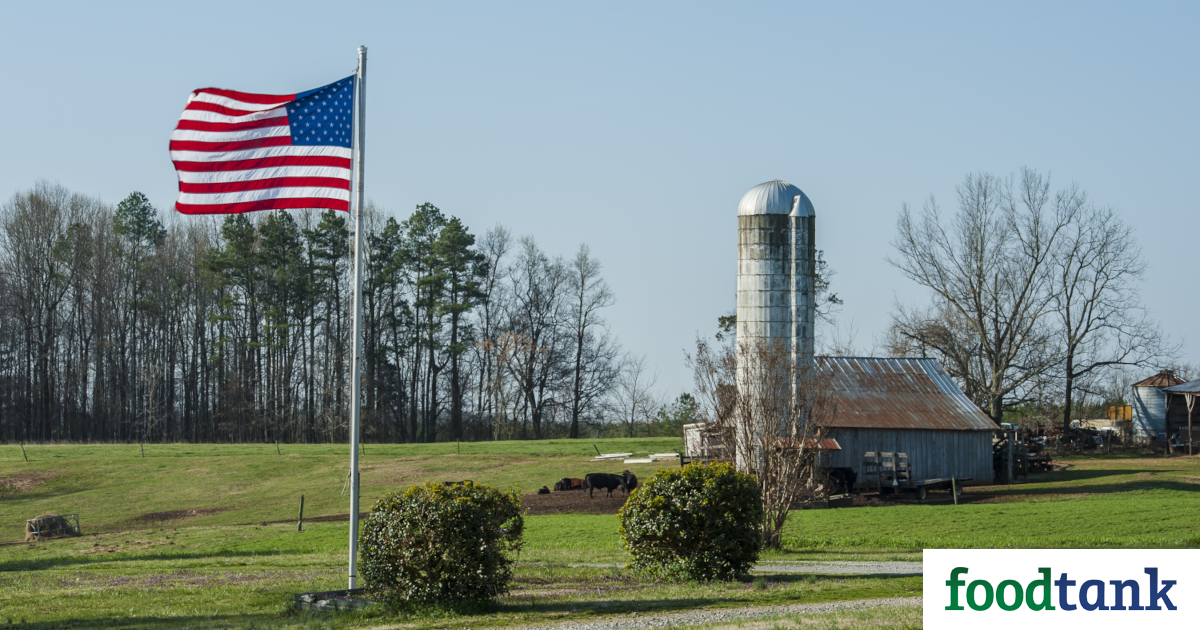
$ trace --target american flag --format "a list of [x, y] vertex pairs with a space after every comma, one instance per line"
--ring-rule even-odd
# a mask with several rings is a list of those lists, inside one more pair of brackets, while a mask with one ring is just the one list
[[212, 88], [194, 90], [170, 139], [170, 153], [180, 181], [176, 209], [183, 214], [228, 214], [261, 210], [310, 208], [349, 211], [353, 126], [354, 80], [352, 76], [317, 89], [290, 95], [267, 95]]

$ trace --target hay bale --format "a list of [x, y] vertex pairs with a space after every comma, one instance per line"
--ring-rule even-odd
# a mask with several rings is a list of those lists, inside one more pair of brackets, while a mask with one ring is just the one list
[[25, 528], [25, 543], [48, 538], [75, 536], [79, 535], [74, 526], [67, 518], [56, 514], [43, 514], [27, 521]]

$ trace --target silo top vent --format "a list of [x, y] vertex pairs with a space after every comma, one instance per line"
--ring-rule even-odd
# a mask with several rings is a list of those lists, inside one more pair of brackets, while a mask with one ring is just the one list
[[797, 216], [816, 216], [810, 199], [797, 187], [781, 180], [774, 180], [757, 185], [746, 193], [741, 200], [738, 207], [738, 215], [782, 214], [787, 215], [792, 213], [794, 200], [796, 196], [802, 197], [797, 208]]

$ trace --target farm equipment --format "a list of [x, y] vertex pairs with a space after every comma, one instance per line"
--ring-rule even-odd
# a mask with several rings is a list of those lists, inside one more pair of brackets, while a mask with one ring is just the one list
[[918, 500], [925, 500], [930, 490], [943, 489], [953, 492], [956, 497], [962, 494], [962, 482], [971, 481], [971, 477], [955, 478], [940, 478], [918, 479], [913, 478], [907, 454], [896, 452], [865, 452], [863, 462], [864, 488], [869, 490], [873, 487], [880, 495], [909, 491], [916, 493]]
[[25, 532], [25, 541], [27, 542], [59, 537], [81, 535], [78, 514], [59, 515], [55, 514], [44, 514], [26, 521]]
[[[1045, 450], [1044, 441], [1034, 438], [1028, 431], [1006, 424], [1002, 430], [1001, 437], [993, 439], [993, 462], [994, 480], [1012, 483], [1016, 478], [1027, 479], [1029, 474], [1048, 472], [1052, 469], [1052, 458]], [[1096, 431], [1089, 429], [1072, 429], [1081, 444], [1091, 444], [1090, 448], [1095, 448], [1095, 440], [1088, 434]]]

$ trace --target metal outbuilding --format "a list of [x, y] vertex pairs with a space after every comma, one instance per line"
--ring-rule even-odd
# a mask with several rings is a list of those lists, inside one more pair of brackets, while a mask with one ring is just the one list
[[[1194, 438], [1196, 430], [1200, 427], [1200, 418], [1194, 417], [1197, 405], [1197, 398], [1200, 398], [1200, 380], [1196, 380], [1169, 387], [1163, 390], [1166, 396], [1166, 405], [1168, 409], [1175, 409], [1181, 401], [1186, 411], [1186, 423], [1176, 427], [1174, 422], [1168, 422], [1168, 430], [1169, 434], [1177, 433], [1182, 436], [1187, 436], [1182, 440], [1188, 444], [1189, 454], [1193, 454], [1193, 442], [1200, 442]], [[1169, 420], [1174, 420], [1173, 413]]]
[[911, 358], [821, 357], [817, 359], [817, 370], [829, 376], [838, 404], [836, 417], [822, 428], [821, 436], [835, 438], [842, 450], [825, 452], [821, 467], [850, 467], [857, 472], [858, 482], [863, 482], [862, 460], [866, 452], [906, 452], [914, 479], [951, 478], [972, 478], [971, 484], [987, 484], [993, 481], [992, 436], [1000, 428], [968, 398], [934, 359]]
[[1133, 416], [1132, 423], [1134, 439], [1143, 440], [1158, 440], [1169, 435], [1167, 428], [1169, 411], [1175, 411], [1167, 406], [1167, 396], [1164, 390], [1170, 387], [1184, 384], [1183, 380], [1174, 375], [1170, 370], [1163, 370], [1156, 374], [1132, 385], [1132, 398]]

